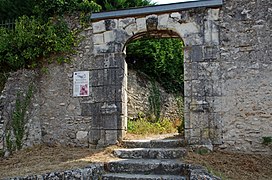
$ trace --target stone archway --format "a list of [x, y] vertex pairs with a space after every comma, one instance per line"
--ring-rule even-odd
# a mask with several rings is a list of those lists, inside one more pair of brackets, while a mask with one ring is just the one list
[[92, 114], [93, 121], [90, 133], [90, 144], [103, 145], [114, 144], [123, 137], [126, 130], [127, 104], [127, 95], [126, 91], [127, 83], [126, 73], [127, 69], [125, 60], [124, 47], [130, 40], [139, 38], [147, 34], [154, 36], [165, 37], [180, 37], [184, 42], [185, 47], [184, 52], [185, 80], [184, 84], [185, 88], [185, 108], [184, 112], [185, 118], [185, 137], [190, 143], [201, 142], [210, 140], [214, 143], [220, 143], [221, 139], [220, 114], [214, 111], [213, 104], [220, 95], [220, 84], [216, 81], [218, 71], [220, 71], [218, 62], [219, 36], [218, 25], [219, 9], [200, 9], [178, 12], [165, 13], [158, 15], [154, 14], [141, 17], [129, 17], [113, 19], [100, 20], [92, 23], [93, 29], [94, 55], [93, 66], [91, 70], [91, 80], [94, 103], [89, 104], [94, 111]]

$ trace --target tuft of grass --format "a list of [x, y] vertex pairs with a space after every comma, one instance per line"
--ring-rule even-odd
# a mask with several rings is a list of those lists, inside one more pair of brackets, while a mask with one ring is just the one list
[[272, 137], [271, 136], [269, 137], [262, 137], [262, 141], [263, 139], [262, 144], [267, 145], [268, 145], [272, 144]]

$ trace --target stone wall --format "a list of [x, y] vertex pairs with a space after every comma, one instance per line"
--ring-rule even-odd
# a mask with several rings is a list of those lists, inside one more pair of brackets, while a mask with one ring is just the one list
[[45, 174], [39, 175], [33, 175], [22, 177], [7, 178], [7, 179], [12, 180], [38, 180], [36, 179], [44, 180], [48, 180], [57, 179], [55, 180], [62, 179], [71, 179], [78, 180], [82, 179], [87, 180], [100, 180], [102, 177], [103, 172], [104, 174], [104, 164], [102, 163], [94, 163], [92, 164], [91, 164], [87, 167], [80, 169], [69, 170], [65, 171], [51, 172]]
[[[272, 3], [268, 0], [246, 0], [242, 1], [229, 0], [220, 8], [200, 8], [162, 14], [153, 14], [140, 17], [126, 17], [94, 22], [79, 35], [84, 38], [76, 49], [77, 53], [73, 55], [71, 63], [61, 65], [55, 64], [47, 65], [46, 72], [21, 71], [12, 75], [7, 84], [1, 97], [0, 148], [3, 144], [4, 130], [10, 116], [7, 112], [14, 107], [15, 99], [15, 92], [19, 89], [25, 89], [30, 82], [34, 82], [36, 88], [28, 115], [27, 137], [26, 146], [38, 143], [91, 147], [102, 146], [115, 143], [122, 138], [126, 130], [127, 108], [127, 68], [124, 51], [126, 43], [134, 39], [149, 35], [172, 37], [181, 37], [185, 45], [184, 52], [185, 100], [184, 104], [185, 130], [186, 139], [191, 143], [212, 143], [226, 149], [244, 152], [264, 153], [271, 153], [271, 149], [261, 144], [263, 136], [272, 136], [272, 98], [272, 76], [271, 45]], [[72, 97], [73, 76], [74, 71], [90, 71], [90, 97]], [[76, 24], [70, 28], [79, 28]]]
[[[150, 114], [150, 107], [149, 98], [151, 94], [152, 83], [148, 77], [148, 76], [142, 73], [136, 72], [135, 70], [129, 69], [128, 72], [128, 105], [127, 103], [128, 109], [128, 118], [133, 119], [133, 118], [137, 118], [139, 114], [143, 114], [146, 115]], [[163, 87], [162, 87], [158, 84], [158, 88], [160, 92], [161, 104], [161, 118], [166, 118], [172, 121], [179, 119], [182, 120], [182, 117], [179, 116], [178, 111], [178, 107], [176, 98], [174, 94], [170, 94], [165, 91]]]
[[226, 1], [220, 14], [220, 18], [221, 46], [220, 51], [221, 57], [220, 68], [221, 66], [222, 90], [221, 105], [216, 102], [217, 106], [217, 111], [220, 111], [222, 115], [223, 137], [224, 144], [222, 147], [231, 150], [246, 152], [252, 152], [257, 153], [268, 152], [272, 153], [270, 149], [262, 144], [262, 137], [268, 136], [272, 137], [272, 48], [272, 29], [272, 1], [268, 0], [259, 1], [247, 0], [240, 1], [233, 0]]

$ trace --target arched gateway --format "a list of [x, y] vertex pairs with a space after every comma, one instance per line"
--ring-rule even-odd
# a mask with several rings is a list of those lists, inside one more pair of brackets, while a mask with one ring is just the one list
[[185, 107], [184, 111], [185, 119], [185, 138], [191, 143], [204, 143], [208, 141], [216, 144], [221, 143], [222, 133], [220, 112], [217, 110], [220, 105], [221, 88], [219, 75], [220, 71], [219, 60], [219, 8], [222, 4], [222, 0], [203, 0], [205, 1], [188, 2], [158, 6], [107, 12], [103, 13], [93, 13], [92, 18], [94, 52], [94, 56], [90, 73], [90, 81], [92, 96], [96, 99], [90, 103], [83, 104], [83, 115], [90, 116], [93, 120], [89, 136], [89, 142], [93, 145], [104, 145], [113, 144], [124, 136], [127, 124], [127, 68], [124, 50], [126, 45], [130, 40], [140, 38], [146, 35], [150, 36], [165, 37], [180, 37], [184, 42], [184, 59], [185, 75], [184, 79], [185, 93]]

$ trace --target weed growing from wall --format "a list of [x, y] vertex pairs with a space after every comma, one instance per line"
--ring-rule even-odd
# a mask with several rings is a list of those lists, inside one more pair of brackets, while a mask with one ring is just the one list
[[[26, 94], [25, 97], [24, 97], [22, 93], [18, 92], [17, 95], [16, 99], [15, 108], [12, 114], [11, 122], [11, 126], [7, 133], [6, 138], [6, 142], [8, 150], [11, 152], [15, 150], [19, 150], [22, 148], [23, 144], [23, 138], [25, 134], [26, 114], [28, 107], [30, 103], [33, 92], [33, 85], [30, 85]], [[14, 138], [11, 137], [13, 134]]]
[[155, 81], [153, 81], [152, 84], [150, 91], [149, 101], [150, 107], [151, 116], [152, 115], [156, 116], [155, 117], [155, 122], [158, 122], [160, 119], [162, 102], [161, 104], [161, 94], [159, 89]]
[[272, 144], [272, 137], [271, 136], [269, 137], [262, 137], [262, 144], [266, 145], [267, 146]]

